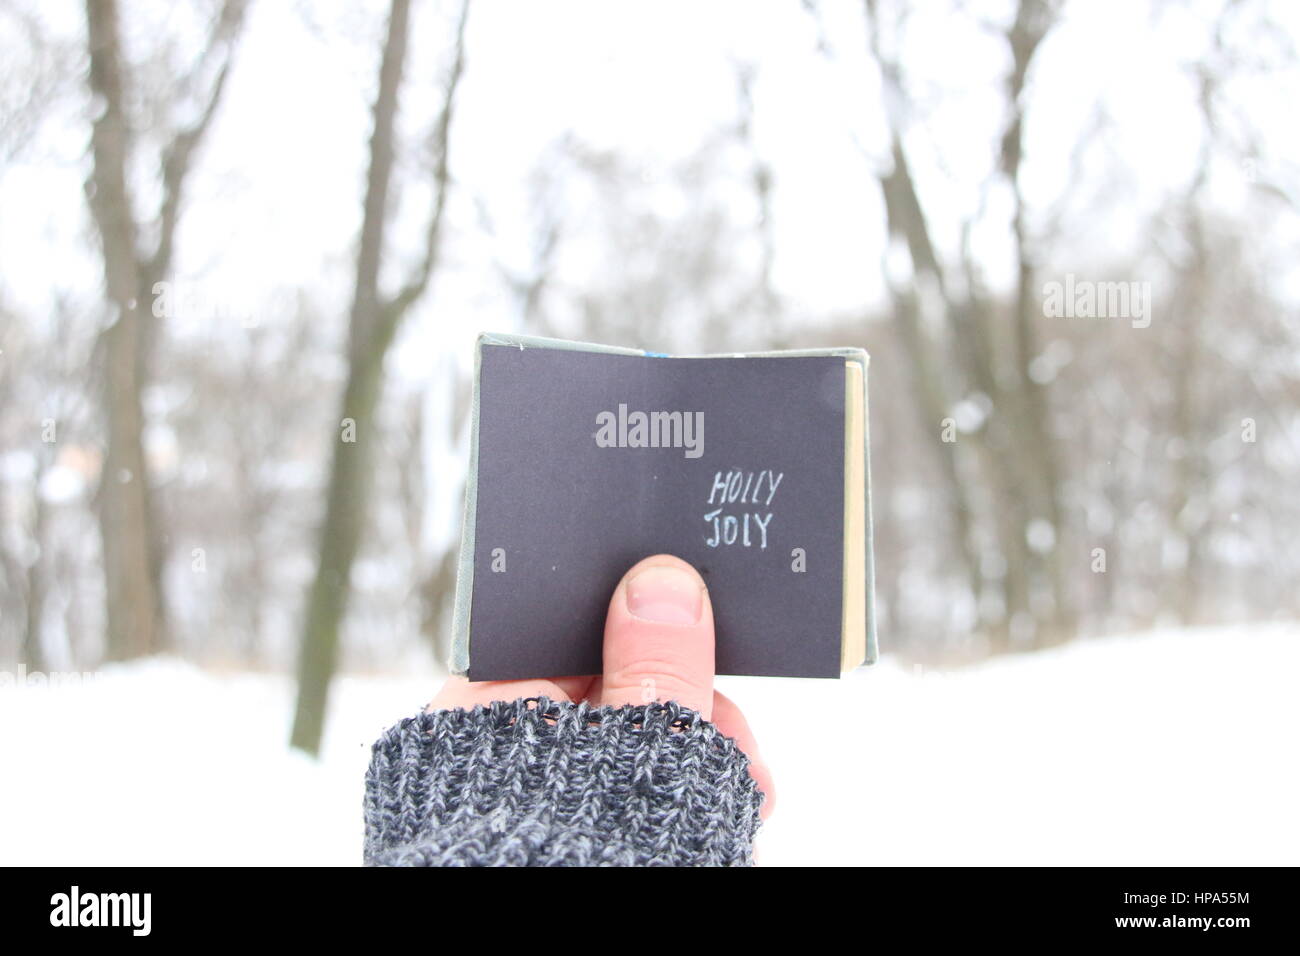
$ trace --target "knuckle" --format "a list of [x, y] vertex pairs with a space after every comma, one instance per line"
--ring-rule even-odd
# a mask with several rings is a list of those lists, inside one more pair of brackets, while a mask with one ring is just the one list
[[668, 660], [649, 659], [632, 663], [606, 676], [606, 688], [622, 693], [640, 690], [643, 702], [676, 700], [697, 706], [703, 684], [696, 675], [692, 675], [681, 663]]

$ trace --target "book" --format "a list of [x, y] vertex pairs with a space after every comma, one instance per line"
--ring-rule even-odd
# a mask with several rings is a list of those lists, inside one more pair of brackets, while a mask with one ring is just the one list
[[504, 680], [600, 673], [603, 630], [609, 599], [625, 571], [646, 555], [669, 552], [691, 563], [707, 582], [715, 620], [717, 674], [832, 678], [876, 658], [871, 537], [867, 353], [856, 347], [700, 356], [671, 356], [618, 347], [505, 334], [482, 334], [476, 344], [470, 456], [453, 625], [450, 670], [474, 680]]

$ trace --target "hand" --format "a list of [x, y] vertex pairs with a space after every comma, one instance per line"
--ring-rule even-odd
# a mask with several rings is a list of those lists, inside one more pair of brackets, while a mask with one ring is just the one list
[[450, 677], [427, 708], [431, 710], [462, 708], [540, 696], [559, 701], [587, 701], [594, 705], [623, 706], [673, 700], [697, 712], [737, 743], [750, 760], [750, 771], [765, 798], [761, 816], [769, 816], [775, 803], [771, 774], [758, 753], [755, 739], [737, 705], [714, 689], [715, 639], [711, 604], [705, 583], [689, 563], [669, 555], [656, 555], [640, 561], [627, 572], [615, 590], [607, 614], [603, 648], [604, 674], [600, 676], [559, 677], [551, 679], [471, 682], [462, 677]]

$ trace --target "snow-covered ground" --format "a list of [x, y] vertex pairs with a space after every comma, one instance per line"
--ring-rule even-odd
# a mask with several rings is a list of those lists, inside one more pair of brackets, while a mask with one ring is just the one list
[[[759, 860], [766, 864], [1300, 864], [1298, 748], [1300, 625], [1292, 625], [1161, 633], [1083, 642], [1052, 652], [998, 661], [950, 673], [917, 673], [887, 661], [839, 682], [723, 678], [719, 686], [744, 707], [776, 776], [779, 806], [760, 838]], [[293, 695], [289, 679], [259, 675], [212, 675], [175, 661], [156, 660], [107, 669], [79, 687], [0, 689], [0, 864], [350, 864], [359, 861], [361, 781], [371, 741], [388, 724], [416, 710], [432, 692], [438, 678], [345, 678], [336, 685], [324, 759], [317, 764], [285, 749]]]

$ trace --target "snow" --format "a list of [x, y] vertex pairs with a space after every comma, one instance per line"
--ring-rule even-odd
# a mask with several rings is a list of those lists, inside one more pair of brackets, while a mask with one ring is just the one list
[[[888, 661], [839, 682], [728, 678], [718, 683], [747, 713], [778, 784], [777, 810], [759, 839], [760, 864], [1004, 864], [1295, 865], [1300, 859], [1296, 673], [1300, 672], [1300, 623], [1109, 637], [949, 672], [925, 672]], [[293, 685], [285, 676], [206, 673], [185, 662], [155, 659], [106, 669], [83, 680], [35, 688], [0, 682], [0, 763], [7, 781], [0, 795], [0, 864], [352, 864], [359, 861], [361, 785], [370, 743], [385, 726], [417, 710], [435, 689], [437, 678], [349, 676], [335, 684], [324, 756], [318, 763], [286, 749]]]

